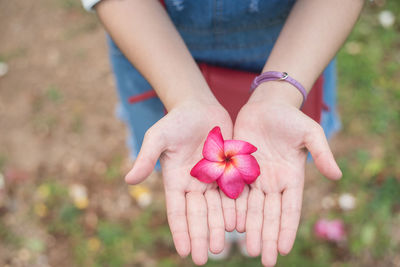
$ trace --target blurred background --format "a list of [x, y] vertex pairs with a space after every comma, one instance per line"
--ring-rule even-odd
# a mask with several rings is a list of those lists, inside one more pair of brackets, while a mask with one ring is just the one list
[[[83, 11], [79, 0], [0, 0], [0, 262], [0, 266], [193, 266], [190, 259], [180, 259], [174, 249], [165, 214], [164, 197], [160, 177], [155, 174], [142, 185], [131, 188], [124, 183], [123, 177], [131, 165], [125, 145], [125, 127], [115, 116], [116, 98], [113, 79], [108, 61], [104, 32], [95, 15]], [[378, 0], [373, 3], [368, 2], [355, 29], [338, 55], [339, 95], [339, 109], [343, 123], [342, 131], [330, 141], [343, 173], [343, 180], [332, 183], [320, 176], [312, 164], [308, 164], [301, 224], [293, 251], [287, 256], [278, 258], [278, 266], [400, 266], [400, 0]], [[260, 258], [252, 259], [242, 257], [237, 248], [232, 251], [229, 260], [222, 262], [209, 261], [208, 266], [260, 266]]]

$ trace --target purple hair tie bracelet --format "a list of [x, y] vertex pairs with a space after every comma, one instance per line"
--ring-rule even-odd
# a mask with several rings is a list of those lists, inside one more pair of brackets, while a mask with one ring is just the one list
[[269, 81], [285, 81], [291, 84], [299, 90], [303, 97], [303, 101], [300, 108], [303, 106], [307, 98], [307, 93], [303, 86], [297, 81], [291, 77], [286, 72], [268, 71], [270, 72], [265, 72], [256, 77], [251, 85], [251, 89], [250, 90], [252, 91], [258, 87], [261, 83]]

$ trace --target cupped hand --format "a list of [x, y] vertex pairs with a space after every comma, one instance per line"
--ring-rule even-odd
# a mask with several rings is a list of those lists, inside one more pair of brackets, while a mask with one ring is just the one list
[[282, 255], [288, 254], [293, 246], [300, 218], [304, 180], [305, 163], [307, 156], [307, 151], [310, 151], [319, 171], [328, 178], [335, 180], [341, 178], [341, 172], [335, 161], [323, 131], [319, 124], [308, 117], [295, 107], [285, 103], [271, 103], [250, 101], [241, 109], [234, 126], [234, 139], [245, 140], [256, 146], [259, 150], [254, 154], [261, 168], [261, 175], [249, 188], [248, 195], [244, 194], [236, 202], [237, 216], [237, 231], [246, 231], [246, 239], [248, 253], [254, 257], [262, 253], [262, 263], [266, 266], [272, 266], [276, 264], [278, 250]]
[[183, 257], [191, 252], [194, 263], [201, 265], [207, 262], [208, 248], [214, 253], [222, 252], [224, 245], [225, 228], [232, 230], [235, 228], [235, 202], [219, 192], [216, 182], [206, 184], [190, 176], [190, 172], [193, 167], [202, 157], [202, 148], [208, 133], [213, 127], [220, 126], [223, 136], [232, 139], [232, 123], [228, 113], [218, 104], [209, 105], [191, 101], [184, 103], [173, 109], [164, 117], [147, 131], [139, 154], [132, 169], [125, 178], [128, 184], [137, 184], [144, 180], [152, 171], [159, 157], [162, 168], [162, 172], [165, 190], [168, 220], [177, 252]]

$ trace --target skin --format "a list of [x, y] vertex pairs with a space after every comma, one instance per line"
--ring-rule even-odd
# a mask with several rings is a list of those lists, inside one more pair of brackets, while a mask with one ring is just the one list
[[[260, 165], [261, 175], [249, 188], [247, 211], [246, 226], [245, 225], [248, 253], [252, 256], [258, 256], [262, 251], [262, 261], [265, 266], [275, 265], [278, 251], [283, 255], [288, 254], [293, 245], [300, 217], [301, 206], [304, 181], [304, 172], [307, 153], [307, 149], [311, 152], [317, 167], [322, 174], [331, 179], [335, 180], [341, 178], [341, 172], [336, 164], [321, 127], [315, 122], [292, 106], [281, 104], [262, 105], [258, 103], [249, 103], [242, 109], [234, 128], [235, 138], [247, 140], [260, 149], [254, 154]], [[254, 114], [265, 114], [261, 116], [254, 116]]]
[[[307, 149], [311, 152], [317, 167], [326, 177], [335, 180], [341, 178], [341, 173], [333, 157], [321, 127], [298, 110], [303, 97], [293, 86], [284, 82], [270, 82], [260, 85], [240, 112], [234, 127], [229, 116], [213, 96], [195, 62], [162, 6], [155, 0], [139, 1], [104, 0], [95, 6], [97, 13], [105, 28], [126, 56], [152, 85], [168, 111], [167, 115], [147, 131], [140, 153], [131, 171], [126, 175], [126, 181], [131, 184], [141, 183], [151, 172], [160, 155], [166, 198], [168, 219], [177, 252], [183, 257], [191, 253], [194, 263], [201, 265], [207, 262], [207, 250], [217, 253], [223, 249], [224, 239], [224, 230], [231, 231], [236, 228], [240, 232], [247, 231], [247, 248], [250, 255], [255, 256], [262, 254], [263, 266], [274, 266], [278, 252], [284, 255], [290, 252], [294, 242], [300, 216]], [[333, 0], [329, 1], [311, 0], [297, 0], [263, 70], [286, 71], [308, 90], [338, 50], [351, 30], [362, 8], [363, 0]], [[189, 176], [190, 169], [202, 158], [201, 150], [208, 132], [216, 125], [221, 127], [224, 139], [238, 139], [250, 142], [259, 149], [255, 154], [261, 168], [261, 175], [255, 183], [245, 189], [235, 202], [219, 192], [215, 184], [204, 184]]]
[[[254, 155], [260, 164], [261, 174], [257, 181], [249, 187], [249, 194], [241, 199], [241, 207], [247, 207], [247, 212], [237, 211], [237, 231], [246, 231], [246, 239], [248, 253], [253, 256], [262, 255], [263, 266], [272, 266], [276, 264], [277, 254], [287, 255], [293, 246], [300, 218], [305, 166], [307, 150], [311, 152], [318, 170], [329, 179], [336, 180], [341, 178], [342, 174], [333, 157], [322, 128], [299, 110], [302, 100], [302, 94], [290, 84], [285, 82], [267, 82], [257, 88], [246, 105], [240, 111], [234, 127], [234, 139], [247, 140], [259, 149]], [[262, 72], [270, 70], [285, 71], [297, 80], [309, 91], [320, 74], [334, 56], [347, 37], [355, 23], [364, 3], [358, 0], [351, 1], [335, 0], [337, 1], [298, 0], [293, 8]], [[247, 199], [247, 205], [243, 204]]]
[[[219, 106], [208, 106], [196, 102], [182, 104], [174, 109], [152, 127], [146, 133], [142, 147], [133, 168], [126, 177], [126, 181], [131, 184], [136, 184], [144, 180], [152, 171], [159, 157], [161, 162], [167, 208], [167, 215], [175, 246], [179, 254], [184, 257], [191, 252], [193, 261], [200, 265], [206, 263], [208, 256], [208, 248], [215, 253], [220, 253], [224, 246], [225, 225], [222, 207], [221, 195], [224, 202], [230, 200], [224, 195], [220, 193], [215, 182], [211, 184], [203, 183], [190, 176], [190, 170], [202, 157], [202, 150], [204, 142], [210, 129], [215, 125], [220, 125], [223, 135], [231, 138], [232, 124], [227, 113]], [[233, 214], [231, 218], [225, 216], [226, 221], [235, 221], [234, 204], [231, 210]], [[231, 228], [234, 229], [234, 223]]]

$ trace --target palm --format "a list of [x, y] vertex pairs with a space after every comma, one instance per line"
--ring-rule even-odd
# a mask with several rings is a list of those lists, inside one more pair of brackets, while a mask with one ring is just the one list
[[[142, 147], [143, 153], [138, 156], [137, 162], [149, 162], [149, 158], [154, 159], [149, 165], [154, 166], [155, 161], [162, 151], [160, 159], [166, 196], [168, 219], [175, 245], [179, 254], [185, 256], [191, 252], [194, 263], [203, 264], [207, 259], [208, 246], [207, 233], [209, 229], [210, 250], [217, 253], [223, 249], [224, 241], [224, 220], [221, 203], [221, 199], [216, 183], [205, 184], [190, 176], [190, 172], [193, 167], [202, 157], [202, 148], [208, 132], [215, 126], [220, 126], [225, 136], [230, 139], [232, 134], [232, 122], [225, 110], [218, 106], [197, 106], [193, 104], [179, 107], [173, 110], [151, 128], [146, 135]], [[141, 177], [146, 175], [138, 173], [142, 169], [151, 169], [146, 166], [135, 166], [136, 176]]]
[[203, 193], [208, 189], [217, 189], [216, 183], [206, 184], [199, 181], [190, 176], [190, 171], [197, 162], [201, 159], [201, 155], [204, 142], [207, 135], [210, 130], [218, 124], [227, 136], [231, 137], [232, 129], [232, 124], [230, 119], [224, 112], [211, 110], [202, 110], [189, 108], [191, 109], [185, 112], [174, 110], [162, 119], [159, 123], [158, 127], [162, 128], [164, 134], [163, 138], [168, 141], [168, 146], [160, 158], [164, 180], [165, 190], [168, 192], [176, 190], [183, 192], [198, 192]]
[[265, 265], [275, 265], [278, 250], [283, 254], [287, 254], [293, 245], [299, 221], [304, 180], [304, 168], [307, 154], [305, 148], [311, 136], [319, 130], [314, 130], [320, 128], [317, 124], [294, 107], [282, 105], [272, 106], [262, 105], [255, 103], [244, 106], [237, 119], [234, 130], [234, 138], [248, 141], [256, 146], [258, 150], [254, 155], [260, 164], [261, 175], [250, 187], [248, 199], [246, 225], [248, 253], [252, 255], [258, 255], [262, 249], [262, 260]]
[[202, 114], [201, 117], [194, 114], [170, 113], [161, 121], [166, 140], [168, 140], [168, 147], [160, 157], [163, 172], [165, 187], [166, 190], [173, 190], [177, 189], [186, 192], [193, 191], [202, 193], [208, 188], [215, 188], [214, 184], [206, 184], [200, 182], [189, 175], [191, 169], [201, 157], [201, 153], [205, 138], [210, 129], [216, 125], [221, 125], [227, 132], [231, 133], [232, 126], [221, 119], [209, 120]]

